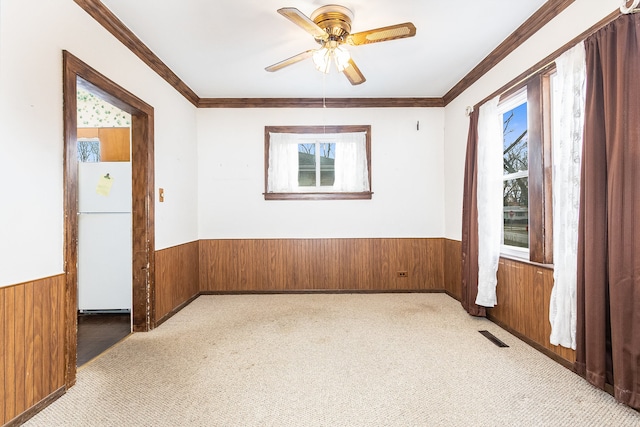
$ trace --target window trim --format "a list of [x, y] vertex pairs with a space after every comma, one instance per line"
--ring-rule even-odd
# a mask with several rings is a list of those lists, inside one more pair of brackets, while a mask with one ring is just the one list
[[[371, 125], [332, 125], [328, 126], [320, 125], [315, 126], [265, 126], [264, 135], [264, 191], [263, 195], [265, 200], [356, 200], [371, 199], [373, 194], [372, 190], [371, 169]], [[336, 191], [282, 193], [268, 192], [268, 177], [269, 159], [270, 133], [287, 133], [310, 134], [341, 133], [353, 133], [355, 132], [365, 132], [366, 138], [366, 155], [368, 170], [369, 191], [359, 192], [334, 192]]]

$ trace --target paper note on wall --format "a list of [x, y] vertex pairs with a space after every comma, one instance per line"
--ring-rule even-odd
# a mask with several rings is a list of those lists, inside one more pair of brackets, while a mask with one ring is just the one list
[[109, 196], [113, 183], [114, 179], [107, 174], [107, 175], [100, 177], [100, 179], [97, 186], [96, 191], [97, 194], [105, 196]]

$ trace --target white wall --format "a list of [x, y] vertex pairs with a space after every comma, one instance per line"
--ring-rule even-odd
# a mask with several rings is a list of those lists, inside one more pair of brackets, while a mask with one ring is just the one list
[[560, 14], [459, 96], [445, 107], [444, 167], [445, 173], [445, 237], [452, 239], [461, 240], [462, 197], [466, 144], [468, 129], [468, 118], [465, 114], [465, 107], [474, 105], [547, 56], [618, 8], [621, 2], [617, 0], [577, 0]]
[[0, 287], [63, 273], [63, 154], [62, 77], [62, 49], [67, 50], [155, 108], [155, 126], [156, 186], [166, 188], [166, 203], [156, 203], [156, 248], [159, 249], [197, 239], [196, 109], [114, 38], [71, 0], [1, 0], [0, 5]]
[[[313, 238], [380, 237], [442, 237], [444, 232], [443, 108], [376, 108], [372, 109], [205, 109], [198, 111], [199, 203], [199, 235], [201, 239], [228, 238]], [[291, 125], [372, 125], [372, 200], [294, 201], [265, 201], [263, 196], [264, 188], [264, 126]], [[420, 130], [415, 129], [419, 120]]]

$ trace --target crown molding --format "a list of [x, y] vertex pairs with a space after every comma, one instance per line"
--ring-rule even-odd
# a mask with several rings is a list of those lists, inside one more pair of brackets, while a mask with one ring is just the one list
[[325, 98], [327, 99], [319, 98], [201, 98], [197, 106], [200, 108], [324, 108], [413, 108], [436, 107], [444, 107], [444, 103], [442, 98]]
[[445, 106], [466, 90], [492, 68], [504, 59], [517, 48], [534, 34], [575, 1], [576, 0], [548, 0], [530, 17], [475, 67], [443, 96]]
[[156, 55], [118, 18], [99, 0], [74, 0], [77, 4], [131, 51], [161, 77], [165, 80], [189, 101], [196, 107], [199, 101], [198, 95], [190, 88]]
[[325, 106], [331, 108], [399, 108], [444, 107], [468, 88], [487, 72], [505, 58], [525, 41], [576, 0], [549, 0], [441, 98], [331, 98], [324, 100], [320, 98], [201, 98], [184, 82], [99, 0], [74, 0], [77, 4], [123, 44], [195, 106], [199, 108], [321, 108]]

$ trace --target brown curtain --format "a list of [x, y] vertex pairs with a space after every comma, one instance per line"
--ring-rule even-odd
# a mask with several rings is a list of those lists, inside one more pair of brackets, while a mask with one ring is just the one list
[[601, 388], [608, 384], [612, 384], [616, 399], [636, 409], [640, 409], [640, 85], [640, 15], [624, 15], [585, 40], [587, 72], [586, 113], [583, 151], [578, 262], [578, 303], [576, 369], [591, 383]]
[[477, 160], [478, 126], [479, 110], [475, 109], [470, 115], [470, 119], [466, 155], [463, 197], [462, 232], [462, 288], [461, 303], [465, 310], [473, 316], [486, 316], [485, 307], [476, 305], [475, 301], [478, 290], [478, 239], [477, 186]]

